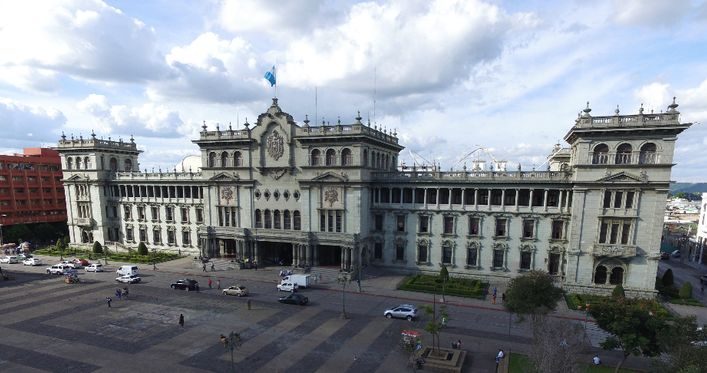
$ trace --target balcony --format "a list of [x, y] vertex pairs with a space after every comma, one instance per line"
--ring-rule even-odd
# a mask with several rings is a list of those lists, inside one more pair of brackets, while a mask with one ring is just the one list
[[74, 221], [75, 224], [79, 226], [86, 227], [91, 227], [92, 225], [92, 219], [90, 218], [75, 218]]
[[628, 258], [636, 256], [637, 248], [633, 245], [604, 244], [598, 244], [594, 243], [592, 251], [592, 255], [596, 257], [607, 257]]

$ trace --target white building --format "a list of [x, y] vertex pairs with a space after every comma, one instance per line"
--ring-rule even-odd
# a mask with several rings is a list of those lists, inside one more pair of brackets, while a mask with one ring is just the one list
[[118, 247], [136, 247], [141, 240], [153, 248], [183, 253], [255, 259], [264, 264], [281, 260], [294, 265], [335, 265], [349, 271], [361, 265], [381, 266], [394, 271], [438, 273], [443, 264], [454, 275], [506, 280], [534, 268], [548, 271], [568, 291], [605, 293], [622, 283], [628, 294], [652, 296], [676, 136], [691, 125], [679, 122], [678, 105], [673, 102], [665, 113], [628, 115], [592, 117], [588, 106], [565, 136], [569, 148], [556, 147], [549, 158], [549, 171], [508, 171], [502, 168], [441, 172], [438, 168], [397, 170], [398, 155], [402, 148], [395, 134], [362, 123], [359, 115], [352, 124], [312, 126], [306, 118], [301, 126], [273, 100], [270, 108], [242, 130], [204, 128], [195, 142], [201, 152], [201, 171], [147, 173], [138, 170], [139, 152], [132, 138], [129, 142], [62, 138], [58, 145], [64, 170], [71, 240], [74, 245], [90, 245], [94, 240]]
[[700, 215], [697, 228], [696, 237], [696, 243], [690, 249], [688, 257], [689, 261], [707, 265], [707, 253], [705, 249], [707, 245], [707, 193], [702, 193]]

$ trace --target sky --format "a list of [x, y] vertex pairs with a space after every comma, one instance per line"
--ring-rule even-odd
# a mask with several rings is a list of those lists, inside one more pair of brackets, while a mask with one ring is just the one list
[[554, 144], [568, 145], [562, 140], [588, 101], [594, 116], [613, 115], [618, 106], [621, 114], [637, 114], [641, 103], [646, 111], [663, 112], [676, 96], [682, 121], [696, 123], [678, 137], [672, 179], [683, 182], [707, 182], [707, 10], [706, 1], [684, 0], [529, 1], [431, 0], [351, 1], [275, 0], [105, 0], [0, 1], [0, 153], [20, 153], [24, 147], [55, 146], [61, 135], [129, 140], [132, 135], [141, 150], [140, 170], [171, 169], [186, 156], [200, 153], [194, 143], [202, 126], [241, 129], [246, 119], [251, 123], [268, 108], [275, 93], [263, 76], [275, 64], [277, 71], [279, 106], [301, 125], [306, 116], [315, 123], [353, 123], [358, 112], [374, 126], [396, 133], [405, 149], [399, 158], [407, 164], [439, 162], [443, 169], [459, 169], [479, 157], [509, 161], [509, 168], [543, 169]]

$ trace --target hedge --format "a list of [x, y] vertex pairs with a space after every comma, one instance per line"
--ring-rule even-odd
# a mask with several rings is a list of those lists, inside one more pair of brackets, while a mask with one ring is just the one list
[[[454, 278], [450, 277], [444, 286], [444, 294], [447, 295], [473, 298], [484, 299], [489, 285], [476, 279]], [[442, 284], [438, 276], [426, 275], [416, 275], [405, 278], [398, 287], [399, 290], [403, 290], [430, 293], [435, 293], [442, 294]]]
[[[140, 255], [133, 251], [127, 252], [115, 252], [111, 251], [107, 257], [110, 260], [138, 263], [145, 263], [150, 264], [154, 262], [160, 263], [176, 259], [180, 257], [178, 254], [158, 252], [148, 255]], [[105, 256], [101, 254], [97, 255], [91, 252], [91, 250], [80, 250], [76, 249], [74, 254], [74, 250], [64, 250], [63, 256], [74, 256], [78, 258], [101, 259]], [[54, 247], [47, 247], [45, 248], [36, 250], [35, 254], [43, 255], [58, 256], [62, 253]]]

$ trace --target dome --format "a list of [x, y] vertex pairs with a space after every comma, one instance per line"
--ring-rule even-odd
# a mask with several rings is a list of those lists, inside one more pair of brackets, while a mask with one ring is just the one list
[[175, 167], [177, 172], [201, 172], [201, 157], [198, 155], [188, 155], [181, 160]]

